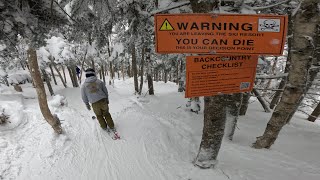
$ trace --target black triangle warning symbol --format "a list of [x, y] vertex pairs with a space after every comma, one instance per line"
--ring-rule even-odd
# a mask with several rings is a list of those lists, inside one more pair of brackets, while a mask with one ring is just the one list
[[165, 19], [165, 20], [161, 26], [160, 29], [160, 31], [172, 31], [175, 29], [173, 27], [167, 19]]

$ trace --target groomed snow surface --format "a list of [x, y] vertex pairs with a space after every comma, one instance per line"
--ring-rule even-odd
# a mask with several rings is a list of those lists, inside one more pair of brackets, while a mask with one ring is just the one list
[[192, 162], [197, 154], [202, 134], [203, 120], [203, 110], [198, 114], [193, 113], [185, 107], [186, 101], [183, 93], [177, 92], [178, 87], [173, 83], [154, 82], [155, 92], [154, 96], [145, 95], [148, 89], [145, 89], [143, 95], [139, 97], [133, 93], [133, 80], [115, 80], [114, 86], [108, 86], [110, 102], [110, 111], [122, 139], [114, 142], [99, 126], [97, 120], [92, 119], [93, 112], [87, 110], [81, 100], [79, 88], [63, 88], [55, 86], [56, 97], [49, 97], [49, 105], [52, 112], [58, 115], [61, 120], [65, 133], [57, 136], [41, 115], [37, 101], [35, 91], [30, 84], [22, 85], [24, 93], [13, 93], [12, 87], [0, 86], [0, 110], [5, 109], [5, 113], [10, 116], [10, 121], [5, 125], [0, 126], [0, 179], [35, 180], [178, 180], [288, 180], [320, 180], [320, 123], [310, 123], [305, 120], [305, 116], [297, 114], [290, 125], [285, 126], [274, 146], [269, 150], [257, 150], [250, 147], [257, 136], [261, 136], [272, 113], [265, 113], [258, 102], [252, 99], [246, 116], [241, 117], [233, 141], [224, 140], [219, 155], [219, 164], [213, 169], [204, 170], [193, 166]]

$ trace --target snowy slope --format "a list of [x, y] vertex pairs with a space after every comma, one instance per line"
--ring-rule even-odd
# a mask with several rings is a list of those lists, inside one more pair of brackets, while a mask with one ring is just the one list
[[28, 89], [22, 94], [30, 98], [24, 99], [24, 123], [13, 130], [0, 131], [0, 179], [60, 180], [87, 179], [129, 180], [133, 179], [174, 180], [178, 179], [189, 180], [224, 180], [228, 179], [241, 180], [247, 179], [251, 180], [289, 179], [298, 180], [302, 179], [315, 180], [320, 179], [320, 158], [318, 154], [320, 147], [320, 126], [316, 124], [307, 122], [297, 115], [292, 123], [284, 128], [275, 144], [271, 150], [257, 150], [250, 147], [256, 137], [262, 135], [270, 115], [263, 112], [258, 102], [254, 101], [249, 107], [249, 111], [245, 117], [241, 117], [233, 141], [224, 140], [219, 156], [219, 164], [215, 169], [203, 170], [193, 166], [192, 162], [196, 155], [201, 139], [203, 120], [203, 113], [195, 114], [185, 108], [184, 94], [177, 92], [177, 86], [172, 83], [155, 82], [155, 96], [144, 95], [138, 98], [133, 93], [133, 81], [131, 79], [124, 81], [116, 79], [114, 87], [108, 86], [110, 98], [110, 111], [123, 140], [114, 141], [100, 128], [97, 121], [91, 119], [93, 111], [87, 111], [81, 101], [79, 88], [56, 89], [57, 93], [67, 98], [64, 106], [58, 106], [62, 96], [56, 96], [49, 100], [50, 108], [62, 120], [65, 134], [57, 136], [43, 119], [36, 100], [29, 97], [34, 97], [34, 90]]

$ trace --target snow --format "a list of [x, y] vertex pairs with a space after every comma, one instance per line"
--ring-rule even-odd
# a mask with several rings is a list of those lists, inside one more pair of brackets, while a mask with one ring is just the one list
[[25, 71], [14, 72], [10, 72], [8, 75], [8, 80], [9, 84], [21, 84], [21, 83], [23, 84], [27, 82], [32, 82], [32, 79], [30, 73], [29, 74], [28, 70], [23, 70]]
[[212, 169], [202, 170], [192, 164], [198, 152], [202, 134], [203, 118], [203, 107], [198, 114], [192, 113], [185, 105], [186, 100], [183, 93], [177, 92], [178, 87], [175, 83], [154, 82], [155, 96], [148, 96], [146, 86], [141, 96], [134, 95], [133, 78], [124, 80], [115, 79], [114, 87], [107, 85], [110, 102], [110, 111], [122, 139], [117, 141], [112, 140], [99, 126], [97, 121], [90, 119], [94, 112], [86, 110], [85, 106], [81, 101], [79, 88], [66, 88], [54, 86], [56, 95], [48, 98], [48, 103], [52, 113], [57, 114], [66, 133], [57, 136], [41, 116], [34, 90], [30, 84], [23, 85], [24, 92], [19, 94], [9, 91], [2, 91], [0, 97], [1, 105], [10, 116], [11, 123], [0, 127], [0, 152], [0, 179], [10, 179], [23, 180], [27, 179], [38, 180], [104, 179], [117, 180], [137, 179], [170, 180], [179, 179], [188, 180], [226, 180], [230, 179], [239, 180], [268, 180], [272, 179], [291, 180], [299, 180], [303, 179], [314, 180], [320, 179], [320, 159], [318, 150], [320, 149], [320, 122], [312, 123], [305, 120], [305, 115], [296, 114], [290, 125], [285, 126], [271, 150], [258, 150], [250, 147], [256, 137], [261, 136], [272, 113], [264, 113], [263, 109], [256, 99], [252, 99], [246, 116], [240, 117], [233, 141], [224, 140], [219, 153], [218, 159], [219, 163]]

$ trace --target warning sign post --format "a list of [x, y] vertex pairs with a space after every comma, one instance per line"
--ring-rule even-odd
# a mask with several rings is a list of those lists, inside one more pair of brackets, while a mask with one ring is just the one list
[[256, 68], [258, 60], [258, 55], [208, 55], [206, 56], [188, 56], [186, 64], [186, 72], [187, 76], [186, 81], [186, 92], [185, 96], [188, 98], [192, 97], [207, 96], [213, 96], [221, 93], [223, 94], [227, 94], [252, 91], [253, 87], [255, 78]]
[[284, 47], [288, 20], [287, 16], [281, 15], [261, 15], [225, 14], [155, 14], [156, 50], [159, 53], [187, 53], [210, 54], [214, 53], [221, 54], [242, 54], [277, 55], [282, 55]]

